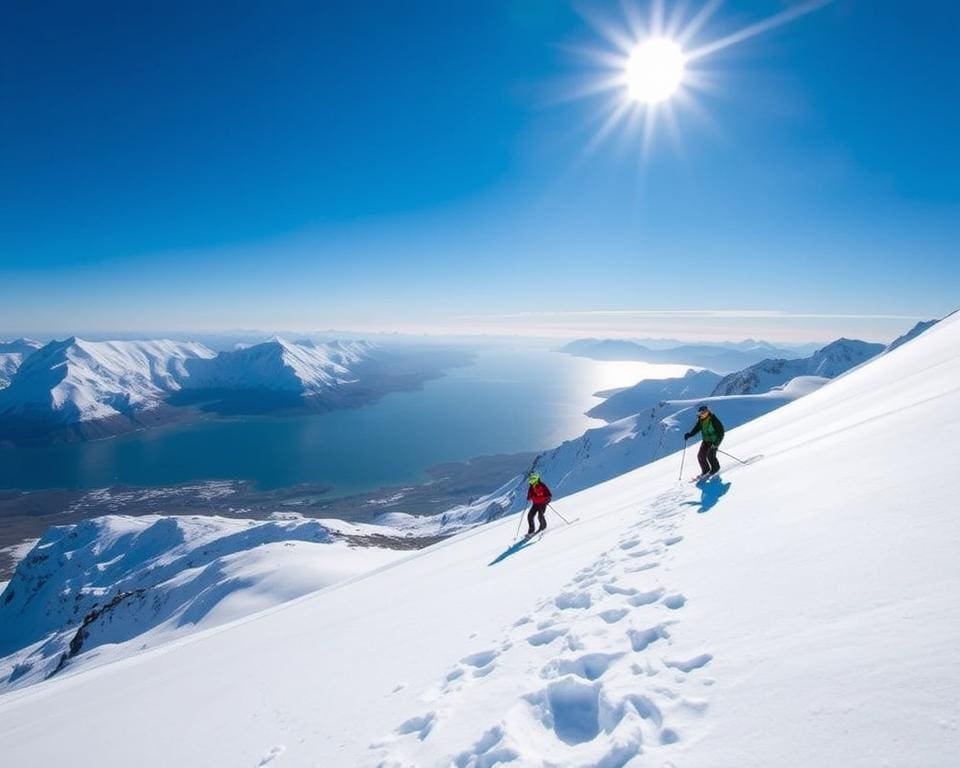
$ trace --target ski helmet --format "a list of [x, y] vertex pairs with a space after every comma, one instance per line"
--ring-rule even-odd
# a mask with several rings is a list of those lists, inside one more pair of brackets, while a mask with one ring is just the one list
[[528, 476], [528, 481], [530, 485], [534, 485], [540, 481], [540, 476], [537, 472], [533, 472]]

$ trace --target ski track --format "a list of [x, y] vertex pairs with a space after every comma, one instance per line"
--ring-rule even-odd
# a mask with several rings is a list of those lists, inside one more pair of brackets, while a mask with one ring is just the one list
[[[576, 573], [556, 594], [542, 600], [532, 611], [510, 623], [488, 649], [461, 658], [435, 687], [423, 694], [424, 710], [370, 746], [369, 766], [380, 768], [424, 768], [430, 767], [482, 768], [511, 763], [519, 765], [612, 768], [640, 765], [641, 755], [660, 752], [662, 760], [669, 761], [668, 751], [704, 713], [709, 703], [701, 695], [714, 681], [704, 670], [714, 657], [709, 653], [678, 646], [686, 597], [667, 582], [672, 553], [684, 538], [674, 532], [685, 512], [683, 486], [659, 495], [640, 511], [640, 519], [625, 531], [618, 544]], [[444, 722], [477, 717], [476, 738], [453, 753], [430, 749], [430, 734], [443, 731]], [[499, 685], [514, 692], [503, 701], [503, 716], [497, 721], [483, 723], [473, 702], [484, 699], [477, 686]], [[624, 675], [606, 674], [615, 668], [629, 670], [630, 687], [606, 682]]]

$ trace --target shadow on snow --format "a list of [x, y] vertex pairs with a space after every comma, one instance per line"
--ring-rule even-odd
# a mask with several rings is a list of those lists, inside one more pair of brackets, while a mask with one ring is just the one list
[[684, 505], [694, 506], [698, 507], [697, 511], [699, 514], [706, 513], [716, 505], [722, 496], [728, 492], [732, 484], [728, 482], [724, 483], [720, 478], [713, 478], [705, 482], [698, 483], [697, 486], [701, 492], [701, 498], [699, 502], [695, 501], [684, 502]]
[[532, 538], [522, 538], [515, 542], [492, 561], [488, 563], [488, 567], [495, 565], [522, 550], [534, 544], [539, 537]]

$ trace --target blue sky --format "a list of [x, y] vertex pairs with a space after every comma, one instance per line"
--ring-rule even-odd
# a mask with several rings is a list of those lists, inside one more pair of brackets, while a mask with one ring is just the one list
[[[624, 26], [620, 4], [540, 1], [358, 2], [67, 3], [15, 4], [0, 31], [0, 333], [255, 328], [443, 331], [821, 339], [841, 334], [890, 337], [917, 318], [941, 315], [958, 306], [960, 269], [955, 250], [960, 234], [960, 72], [954, 40], [960, 9], [943, 1], [842, 0], [703, 59], [712, 86], [676, 108], [678, 139], [659, 129], [645, 152], [638, 132], [618, 131], [588, 152], [602, 114], [602, 99], [564, 100], [598, 71], [582, 50], [610, 47], [590, 19]], [[778, 0], [731, 0], [718, 8], [693, 42], [705, 44], [798, 4]], [[684, 19], [704, 5], [690, 0]]]

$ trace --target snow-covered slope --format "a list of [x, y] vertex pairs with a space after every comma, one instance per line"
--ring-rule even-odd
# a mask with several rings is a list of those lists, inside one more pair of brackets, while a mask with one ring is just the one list
[[587, 412], [588, 416], [610, 422], [618, 420], [652, 407], [663, 400], [692, 399], [708, 396], [713, 392], [722, 377], [718, 374], [708, 370], [698, 371], [691, 369], [682, 377], [659, 380], [645, 380], [613, 395]]
[[762, 393], [786, 383], [797, 376], [816, 376], [826, 378], [834, 378], [861, 364], [884, 351], [884, 345], [842, 338], [818, 350], [809, 357], [800, 359], [768, 359], [725, 377], [717, 384], [712, 395], [728, 395]]
[[566, 527], [555, 518], [542, 540], [509, 546], [518, 521], [511, 517], [467, 532], [386, 567], [233, 624], [224, 625], [114, 664], [0, 696], [0, 738], [6, 765], [171, 766], [518, 766], [739, 768], [743, 766], [944, 767], [956, 765], [960, 575], [955, 562], [960, 533], [955, 443], [960, 424], [960, 322], [951, 317], [907, 345], [729, 433], [724, 446], [745, 457], [764, 456], [702, 487], [676, 482], [677, 454], [562, 500], [556, 507], [576, 523]]
[[44, 345], [39, 342], [24, 338], [20, 338], [11, 342], [0, 341], [0, 388], [6, 387], [26, 357]]
[[920, 321], [906, 333], [894, 340], [886, 349], [887, 352], [892, 351], [908, 341], [910, 341], [934, 326], [939, 320]]
[[[696, 406], [706, 402], [722, 421], [728, 431], [809, 394], [828, 381], [817, 377], [797, 377], [784, 386], [759, 395], [741, 395], [664, 401], [648, 409], [605, 426], [587, 431], [584, 435], [538, 457], [535, 467], [548, 481], [556, 496], [566, 496], [652, 462], [661, 456], [674, 452], [683, 445], [683, 434], [696, 424]], [[732, 464], [731, 460], [720, 455], [721, 464]], [[517, 508], [516, 500], [511, 506], [511, 511]], [[725, 441], [722, 447], [731, 449]], [[521, 496], [520, 507], [526, 499]]]
[[88, 667], [270, 607], [397, 559], [402, 553], [388, 549], [352, 548], [338, 540], [337, 532], [365, 536], [376, 529], [339, 522], [332, 526], [300, 518], [259, 521], [204, 517], [168, 517], [152, 515], [139, 517], [109, 516], [49, 529], [19, 565], [0, 602], [0, 692], [42, 681], [68, 662], [73, 667]]
[[186, 373], [185, 365], [188, 360], [213, 357], [214, 353], [201, 344], [166, 341], [114, 341], [92, 342], [72, 337], [64, 341], [51, 342], [27, 358], [7, 388], [0, 391], [0, 417], [47, 419], [66, 423], [90, 421], [133, 414], [157, 408], [166, 395], [179, 389]]
[[275, 391], [301, 395], [319, 394], [329, 388], [355, 382], [357, 377], [350, 368], [368, 356], [372, 348], [370, 344], [361, 341], [316, 343], [310, 341], [293, 343], [278, 339], [237, 350], [219, 353], [213, 360], [193, 360], [186, 366], [189, 376], [183, 384], [186, 389], [248, 390]]

